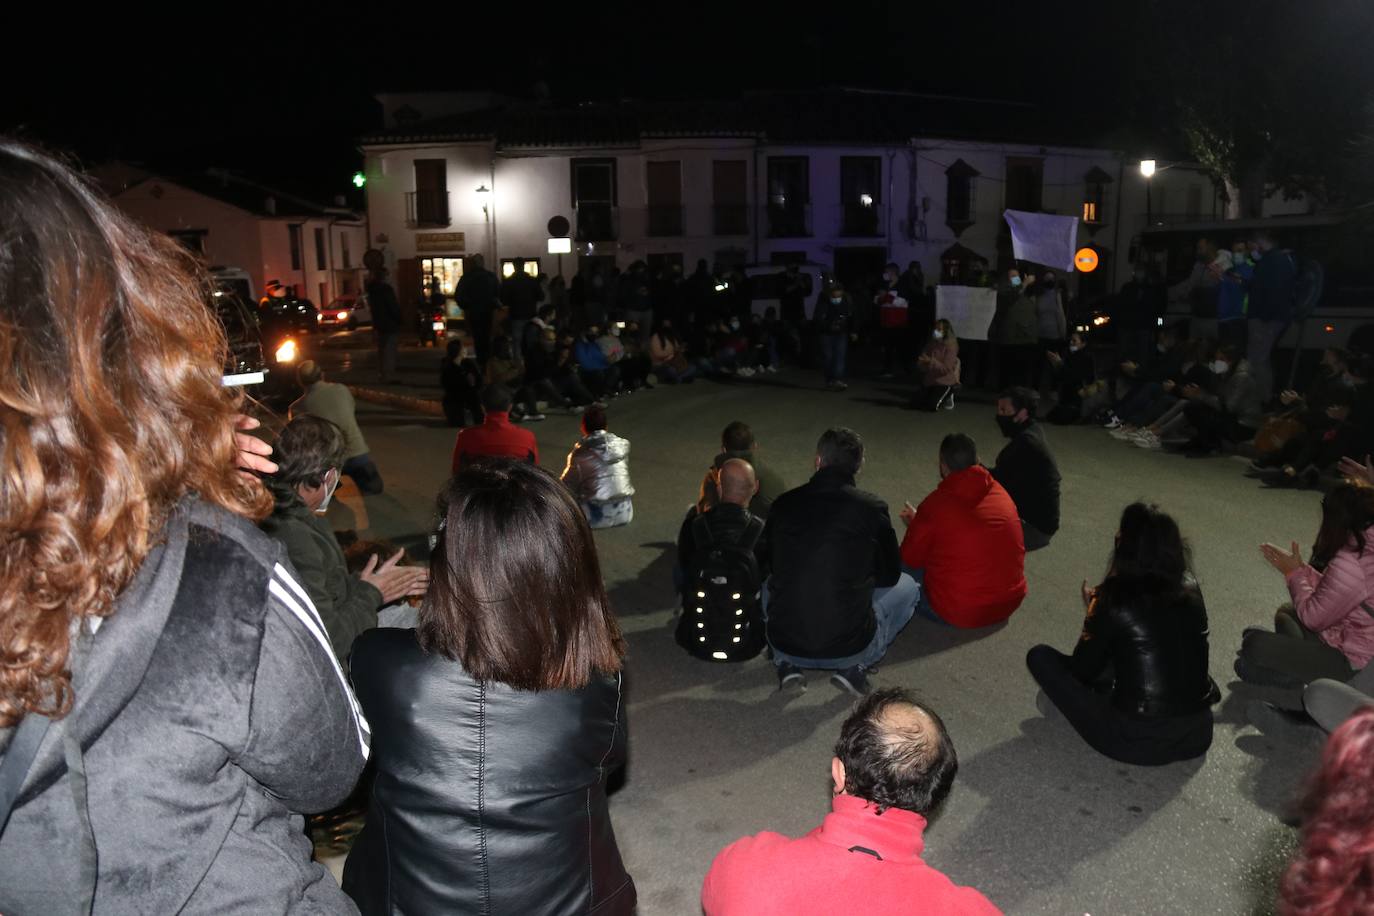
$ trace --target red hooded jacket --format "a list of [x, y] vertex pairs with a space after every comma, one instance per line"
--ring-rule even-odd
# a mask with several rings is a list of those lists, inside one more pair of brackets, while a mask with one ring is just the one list
[[483, 425], [461, 429], [456, 437], [451, 466], [452, 473], [457, 474], [464, 460], [481, 457], [508, 457], [528, 461], [532, 464], [539, 464], [537, 445], [533, 433], [510, 422], [508, 412], [487, 412]]
[[1024, 540], [1017, 509], [1009, 495], [981, 464], [948, 475], [933, 492], [922, 501], [901, 545], [903, 566], [925, 570], [924, 587], [932, 609], [948, 624], [965, 628], [982, 627], [1005, 620], [1018, 608], [1028, 591], [1024, 571]]

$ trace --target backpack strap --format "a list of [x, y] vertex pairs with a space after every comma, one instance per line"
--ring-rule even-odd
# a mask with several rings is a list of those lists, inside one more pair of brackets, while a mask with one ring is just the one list
[[704, 513], [699, 512], [693, 521], [692, 532], [695, 545], [699, 551], [709, 551], [716, 543], [714, 535], [710, 528]]
[[752, 554], [765, 528], [763, 520], [756, 517], [751, 517], [737, 544], [738, 548]]

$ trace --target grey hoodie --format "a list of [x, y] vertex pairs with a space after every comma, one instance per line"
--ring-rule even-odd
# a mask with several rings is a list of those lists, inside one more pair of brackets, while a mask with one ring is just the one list
[[569, 454], [566, 466], [561, 478], [579, 500], [585, 502], [609, 502], [633, 496], [635, 491], [630, 479], [628, 460], [631, 442], [605, 430], [600, 430], [587, 435], [575, 445]]
[[327, 871], [312, 859], [300, 812], [325, 811], [351, 791], [367, 758], [367, 730], [313, 607], [285, 563], [283, 550], [246, 521], [188, 498], [171, 516], [156, 547], [94, 634], [78, 636], [74, 650], [74, 709], [47, 729], [0, 841], [0, 913], [22, 914], [224, 912], [263, 914], [356, 912]]

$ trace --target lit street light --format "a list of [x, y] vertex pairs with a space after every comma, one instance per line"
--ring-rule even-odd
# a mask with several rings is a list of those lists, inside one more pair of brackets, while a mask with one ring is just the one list
[[1142, 159], [1140, 162], [1140, 171], [1145, 180], [1146, 190], [1147, 219], [1146, 223], [1147, 229], [1152, 223], [1152, 209], [1151, 178], [1156, 172], [1157, 161], [1153, 159]]

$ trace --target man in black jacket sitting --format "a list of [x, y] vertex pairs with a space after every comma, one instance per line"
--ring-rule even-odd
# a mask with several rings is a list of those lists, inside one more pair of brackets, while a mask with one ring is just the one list
[[1055, 461], [1048, 448], [1043, 431], [1034, 416], [1038, 395], [1028, 388], [1016, 387], [1006, 391], [997, 402], [997, 422], [1003, 434], [1011, 440], [998, 455], [992, 475], [1007, 491], [1016, 505], [1022, 524], [1026, 551], [1047, 547], [1060, 525], [1060, 491], [1061, 477]]
[[805, 685], [802, 668], [833, 670], [832, 684], [860, 696], [871, 690], [865, 671], [875, 666], [913, 615], [920, 588], [910, 576], [902, 573], [898, 543], [885, 502], [855, 486], [855, 478], [863, 462], [863, 444], [858, 434], [846, 428], [831, 428], [822, 435], [817, 446], [816, 471], [809, 482], [780, 496], [771, 508], [763, 539], [772, 571], [763, 595], [767, 633], [781, 688]]

